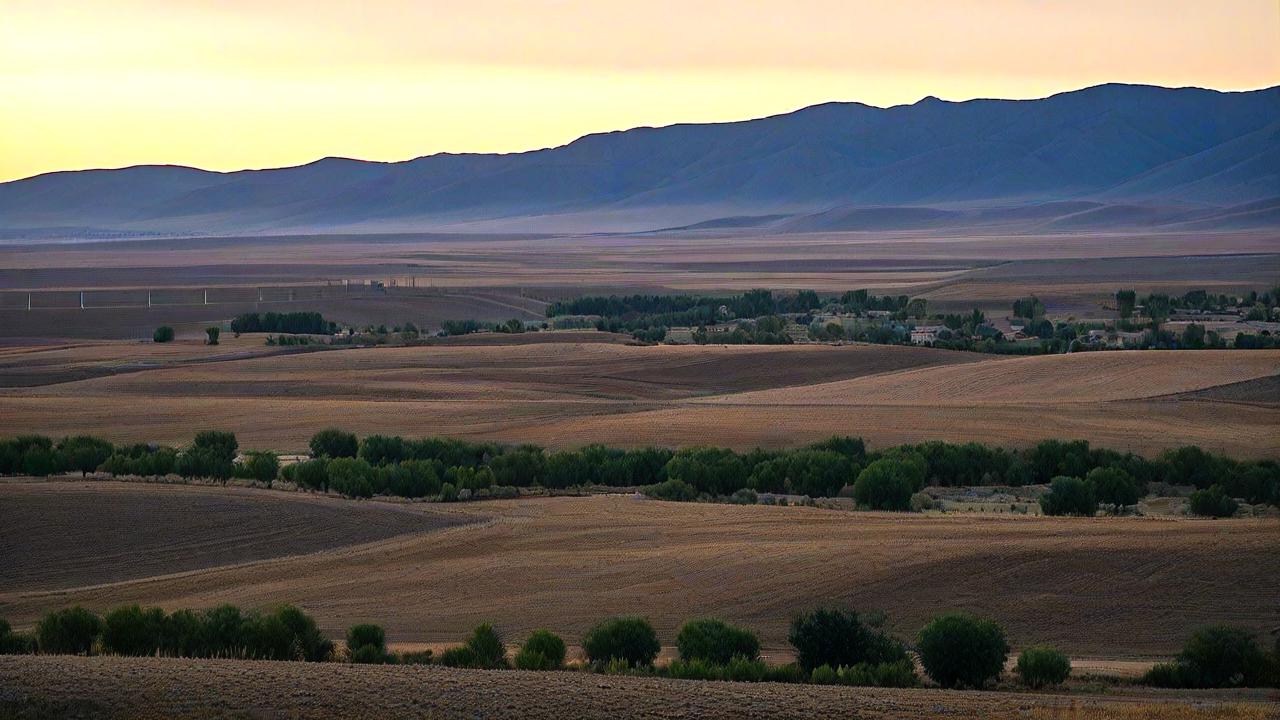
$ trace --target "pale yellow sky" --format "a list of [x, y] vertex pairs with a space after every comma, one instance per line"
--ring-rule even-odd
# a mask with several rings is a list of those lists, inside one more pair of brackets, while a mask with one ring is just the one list
[[856, 100], [885, 107], [922, 98], [1036, 97], [1109, 81], [1246, 90], [1280, 84], [1280, 0], [776, 0], [593, 0], [465, 0], [353, 2], [330, 0], [0, 0], [0, 182], [52, 170], [169, 162], [220, 170], [300, 164], [328, 155], [396, 161], [441, 151], [504, 152], [563, 144], [585, 133], [649, 125], [746, 119], [832, 100]]

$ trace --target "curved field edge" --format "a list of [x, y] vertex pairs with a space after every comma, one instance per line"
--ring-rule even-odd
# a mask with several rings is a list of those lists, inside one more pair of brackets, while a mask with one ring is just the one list
[[417, 504], [373, 501], [357, 502], [309, 494], [245, 488], [181, 484], [90, 480], [0, 480], [0, 548], [6, 548], [6, 561], [0, 568], [0, 585], [6, 593], [58, 592], [249, 565], [376, 544], [397, 538], [441, 531], [482, 521], [476, 515]]
[[[956, 691], [688, 681], [578, 673], [464, 670], [430, 666], [386, 666], [150, 658], [41, 656], [0, 656], [0, 687], [6, 688], [0, 708], [18, 718], [23, 707], [52, 716], [158, 718], [185, 717], [396, 718], [610, 718], [773, 718], [856, 717], [868, 720], [946, 717], [1007, 720], [1027, 718], [1030, 709], [1085, 711], [1080, 717], [1107, 717], [1109, 711], [1143, 707], [1172, 710], [1193, 706], [1210, 711], [1232, 707], [1249, 709], [1245, 718], [1266, 718], [1266, 694], [1252, 691], [1204, 692], [1123, 691], [1116, 696]], [[1132, 717], [1175, 717], [1143, 714]]]

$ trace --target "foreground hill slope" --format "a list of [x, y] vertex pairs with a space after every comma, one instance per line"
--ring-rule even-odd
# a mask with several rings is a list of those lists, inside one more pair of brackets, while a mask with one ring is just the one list
[[949, 102], [930, 97], [911, 105], [877, 108], [857, 103], [827, 103], [787, 114], [742, 122], [645, 128], [587, 136], [561, 147], [508, 155], [440, 154], [395, 164], [328, 158], [300, 167], [227, 173], [164, 166], [54, 173], [0, 185], [0, 232], [31, 236], [119, 231], [203, 233], [346, 229], [380, 230], [538, 217], [543, 226], [590, 225], [653, 229], [743, 214], [814, 212], [838, 206], [1019, 205], [1101, 196], [1108, 202], [1139, 201], [1153, 207], [1184, 204], [1226, 207], [1280, 196], [1280, 171], [1272, 160], [1279, 151], [1280, 87], [1238, 93], [1112, 84], [1027, 101], [987, 100]]

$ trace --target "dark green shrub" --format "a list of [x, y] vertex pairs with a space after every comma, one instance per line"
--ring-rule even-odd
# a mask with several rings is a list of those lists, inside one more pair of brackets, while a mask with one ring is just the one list
[[917, 640], [917, 649], [921, 662], [929, 676], [944, 688], [967, 687], [981, 689], [990, 680], [998, 677], [1004, 666], [1009, 650], [1003, 629], [993, 621], [961, 613], [948, 613], [936, 617], [920, 631]]
[[886, 687], [897, 688], [914, 687], [918, 681], [914, 665], [910, 659], [904, 659], [899, 661], [874, 664], [868, 663], [861, 663], [853, 666], [840, 668], [838, 674], [840, 684], [863, 687]]
[[39, 446], [33, 446], [26, 449], [21, 456], [20, 470], [22, 474], [38, 477], [44, 477], [55, 474], [62, 469], [63, 461], [59, 454], [50, 449]]
[[853, 487], [853, 499], [861, 506], [877, 510], [910, 511], [910, 497], [923, 487], [926, 467], [922, 458], [914, 453], [905, 453], [897, 456], [883, 458], [871, 463], [859, 473]]
[[203, 657], [240, 657], [244, 656], [245, 640], [245, 616], [237, 606], [224, 604], [203, 612], [201, 618], [199, 655]]
[[1155, 687], [1170, 688], [1180, 688], [1195, 687], [1196, 681], [1185, 664], [1174, 662], [1156, 664], [1142, 676], [1141, 683]]
[[1039, 499], [1042, 511], [1045, 515], [1060, 515], [1093, 516], [1097, 510], [1097, 502], [1092, 485], [1086, 481], [1076, 477], [1059, 476], [1052, 479], [1049, 491]]
[[466, 642], [466, 647], [472, 651], [477, 667], [485, 669], [494, 669], [507, 667], [506, 652], [505, 645], [500, 635], [491, 624], [485, 623], [474, 628], [472, 635]]
[[725, 672], [722, 666], [709, 662], [703, 659], [695, 659], [689, 660], [679, 659], [671, 662], [661, 671], [664, 676], [676, 679], [695, 680], [725, 680]]
[[1190, 495], [1188, 508], [1190, 513], [1198, 516], [1220, 518], [1233, 516], [1238, 509], [1238, 503], [1233, 499], [1227, 496], [1219, 485], [1213, 485], [1209, 489], [1195, 491]]
[[360, 442], [358, 453], [359, 458], [374, 466], [399, 462], [407, 457], [406, 445], [402, 437], [396, 436], [370, 435]]
[[648, 621], [639, 617], [619, 617], [604, 621], [592, 628], [583, 639], [583, 648], [589, 661], [598, 666], [617, 660], [623, 662], [632, 667], [652, 665], [660, 650], [660, 645], [655, 631]]
[[830, 665], [824, 664], [813, 669], [810, 674], [810, 682], [814, 684], [825, 685], [831, 685], [840, 682], [840, 676], [837, 670]]
[[387, 662], [389, 658], [386, 647], [384, 629], [380, 626], [373, 624], [358, 624], [348, 629], [346, 636], [346, 644], [349, 657], [352, 663], [373, 664], [381, 664]]
[[148, 656], [158, 654], [163, 644], [167, 621], [166, 615], [162, 609], [153, 607], [144, 609], [135, 604], [117, 608], [109, 612], [102, 619], [102, 644], [105, 652], [128, 656]]
[[760, 644], [756, 635], [748, 630], [736, 627], [721, 620], [708, 618], [689, 621], [682, 626], [677, 636], [676, 643], [681, 660], [703, 660], [716, 665], [725, 665], [736, 656], [752, 661], [759, 657]]
[[76, 606], [52, 612], [46, 615], [37, 625], [36, 636], [40, 652], [48, 654], [67, 654], [80, 655], [89, 653], [102, 630], [102, 620], [96, 615], [80, 606]]
[[1066, 655], [1051, 646], [1042, 645], [1029, 647], [1021, 653], [1018, 659], [1016, 669], [1023, 683], [1033, 688], [1039, 688], [1049, 685], [1059, 685], [1069, 676], [1071, 669], [1070, 661]]
[[208, 656], [205, 643], [203, 618], [193, 610], [176, 610], [166, 617], [160, 650], [161, 655], [169, 657], [203, 657]]
[[300, 487], [313, 490], [325, 490], [328, 486], [328, 474], [327, 469], [328, 461], [323, 458], [297, 462], [284, 468], [288, 471], [291, 467], [291, 478], [286, 477], [294, 482]]
[[724, 679], [739, 682], [764, 682], [769, 674], [769, 666], [760, 659], [748, 659], [744, 657], [732, 657], [724, 667]]
[[88, 436], [71, 436], [63, 439], [58, 445], [58, 451], [61, 455], [66, 469], [72, 471], [79, 471], [83, 474], [97, 471], [112, 455], [115, 447], [109, 442], [99, 438]]
[[223, 457], [221, 452], [213, 449], [193, 447], [183, 452], [178, 456], [174, 465], [174, 471], [186, 478], [210, 478], [224, 481], [234, 475], [234, 465], [232, 461]]
[[1265, 685], [1270, 679], [1270, 660], [1261, 648], [1252, 632], [1243, 628], [1224, 625], [1216, 625], [1199, 629], [1189, 638], [1178, 658], [1178, 662], [1187, 668], [1187, 677], [1193, 679], [1193, 686], [1211, 688], [1234, 687], [1251, 687]]
[[372, 480], [373, 474], [373, 467], [365, 459], [341, 458], [329, 460], [326, 467], [327, 483], [328, 489], [347, 497], [356, 498], [367, 498], [372, 496], [373, 492]]
[[768, 666], [765, 676], [764, 681], [768, 682], [791, 683], [805, 683], [809, 681], [809, 673], [797, 663], [790, 663], [780, 666]]
[[175, 336], [173, 328], [169, 326], [158, 326], [153, 333], [153, 342], [158, 343], [165, 343], [173, 341]]
[[238, 465], [236, 476], [268, 484], [275, 480], [279, 472], [280, 465], [276, 454], [269, 452], [251, 452], [246, 455], [244, 462]]
[[272, 659], [289, 659], [313, 662], [322, 662], [328, 660], [334, 652], [334, 643], [321, 633], [314, 619], [296, 606], [286, 604], [278, 607], [267, 617], [273, 625], [277, 625], [283, 629], [286, 642], [283, 653], [272, 655]]
[[238, 442], [233, 432], [211, 430], [200, 432], [194, 437], [192, 447], [196, 449], [209, 452], [217, 459], [230, 463], [234, 461], [238, 447]]
[[659, 483], [642, 487], [641, 491], [647, 496], [655, 499], [673, 501], [692, 501], [697, 499], [698, 491], [690, 484], [678, 479], [670, 479]]
[[523, 645], [516, 657], [516, 666], [521, 669], [551, 670], [563, 668], [566, 652], [565, 642], [557, 635], [545, 629], [534, 630]]
[[1099, 468], [1090, 471], [1085, 480], [1092, 485], [1097, 502], [1104, 505], [1110, 506], [1117, 512], [1121, 512], [1127, 506], [1137, 504], [1141, 496], [1139, 485], [1129, 473], [1122, 469], [1113, 467]]
[[442, 651], [439, 657], [439, 664], [447, 667], [464, 668], [473, 668], [478, 667], [478, 661], [473, 650], [469, 647], [464, 645], [446, 649]]
[[796, 650], [798, 664], [808, 672], [821, 665], [836, 667], [870, 663], [895, 662], [905, 658], [906, 654], [900, 643], [885, 635], [864, 625], [855, 611], [832, 608], [819, 608], [796, 617], [792, 622], [788, 640]]
[[357, 456], [359, 445], [357, 437], [353, 434], [334, 428], [329, 428], [320, 431], [313, 435], [309, 443], [311, 455], [315, 458], [340, 458], [344, 457], [353, 458]]
[[14, 632], [7, 620], [0, 619], [0, 655], [31, 654], [35, 653], [37, 649], [37, 644], [34, 637], [25, 634]]

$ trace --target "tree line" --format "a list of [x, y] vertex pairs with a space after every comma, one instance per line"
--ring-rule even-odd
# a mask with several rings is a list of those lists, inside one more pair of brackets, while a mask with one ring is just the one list
[[285, 312], [284, 313], [268, 312], [263, 313], [253, 312], [241, 314], [232, 319], [230, 328], [234, 334], [249, 333], [321, 334], [332, 334], [338, 331], [339, 327], [337, 323], [325, 320], [320, 312]]
[[850, 497], [861, 507], [882, 510], [920, 510], [924, 487], [1019, 486], [1048, 484], [1051, 488], [1039, 501], [1046, 514], [1094, 515], [1100, 507], [1116, 514], [1137, 503], [1155, 483], [1192, 487], [1191, 512], [1224, 517], [1235, 513], [1238, 499], [1251, 504], [1280, 504], [1280, 464], [1273, 460], [1239, 461], [1192, 446], [1170, 450], [1153, 459], [1092, 446], [1086, 441], [1045, 440], [1025, 449], [936, 441], [870, 450], [860, 438], [838, 436], [797, 449], [737, 451], [714, 447], [620, 449], [597, 445], [553, 452], [531, 444], [513, 446], [436, 437], [414, 438], [376, 434], [363, 437], [333, 427], [316, 433], [309, 442], [310, 458], [283, 466], [274, 452], [240, 452], [235, 433], [220, 431], [199, 432], [188, 447], [178, 449], [150, 444], [114, 445], [105, 439], [81, 435], [58, 439], [34, 435], [0, 439], [0, 474], [42, 476], [70, 472], [152, 477], [169, 475], [223, 481], [235, 477], [269, 484], [280, 479], [301, 488], [363, 498], [384, 495], [447, 501], [519, 495], [520, 488], [538, 487], [553, 490], [596, 486], [637, 488], [654, 497], [671, 500], [727, 499], [754, 503], [759, 493], [809, 496], [813, 498]]
[[[651, 622], [640, 616], [611, 617], [595, 625], [580, 640], [586, 663], [566, 666], [566, 644], [560, 636], [546, 629], [534, 630], [512, 655], [501, 633], [490, 623], [479, 624], [465, 641], [436, 654], [431, 651], [393, 653], [388, 650], [384, 628], [367, 622], [349, 627], [341, 647], [321, 634], [314, 619], [292, 604], [249, 613], [229, 604], [201, 611], [144, 608], [135, 604], [118, 607], [100, 616], [78, 605], [50, 612], [38, 622], [33, 636], [15, 632], [0, 618], [0, 654], [64, 654], [258, 659], [371, 664], [437, 664], [449, 667], [546, 671], [573, 669], [612, 674], [649, 675], [690, 680], [762, 681], [909, 688], [920, 684], [911, 650], [926, 673], [939, 687], [982, 689], [1001, 678], [1010, 650], [1004, 629], [994, 620], [956, 611], [939, 614], [917, 632], [910, 645], [882, 630], [883, 616], [836, 607], [820, 607], [794, 616], [787, 637], [797, 659], [785, 665], [769, 665], [760, 658], [760, 640], [755, 632], [709, 616], [684, 622], [674, 640], [679, 657], [662, 666], [655, 664], [662, 645]], [[1280, 681], [1280, 642], [1271, 653], [1261, 646], [1252, 632], [1240, 627], [1217, 625], [1195, 630], [1174, 662], [1156, 665], [1141, 681], [1157, 686], [1204, 688], [1276, 686]], [[1071, 674], [1068, 656], [1048, 645], [1031, 645], [1019, 655], [1014, 672], [1020, 682], [1031, 689], [1060, 684]]]

